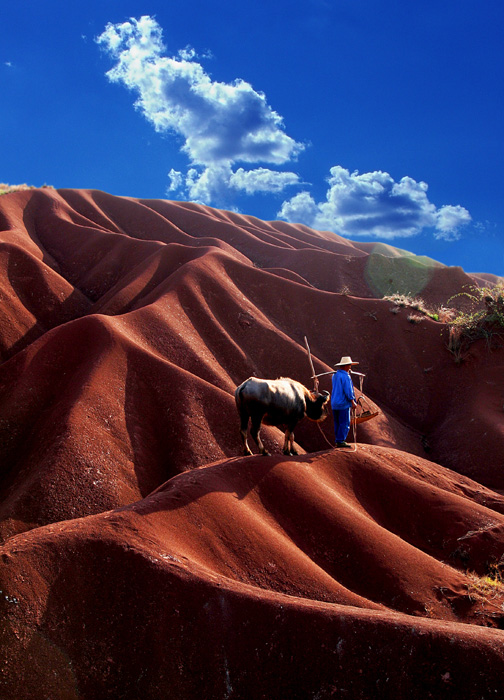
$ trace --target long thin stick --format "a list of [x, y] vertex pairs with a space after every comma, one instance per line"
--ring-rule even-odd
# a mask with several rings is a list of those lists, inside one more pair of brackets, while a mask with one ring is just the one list
[[312, 377], [310, 378], [314, 379], [314, 391], [317, 392], [318, 388], [319, 382], [315, 373], [315, 371], [311, 355], [310, 346], [309, 348], [308, 340], [306, 336], [304, 336], [305, 345], [307, 350], [308, 356], [309, 361], [312, 373]]

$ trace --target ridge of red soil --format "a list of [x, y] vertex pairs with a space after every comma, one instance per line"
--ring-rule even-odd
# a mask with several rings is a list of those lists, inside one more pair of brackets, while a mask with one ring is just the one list
[[[269, 222], [196, 204], [116, 197], [95, 190], [25, 190], [0, 197], [0, 516], [1, 698], [39, 698], [40, 686], [50, 698], [226, 698], [435, 697], [458, 698], [492, 697], [502, 689], [504, 588], [483, 578], [504, 555], [504, 421], [504, 350], [477, 342], [459, 366], [447, 350], [447, 328], [425, 316], [411, 323], [410, 311], [380, 297], [407, 278], [428, 305], [442, 304], [469, 284], [493, 280], [378, 247], [283, 222]], [[329, 449], [334, 440], [331, 422], [301, 422], [295, 431], [299, 457], [281, 455], [282, 433], [266, 426], [261, 432], [272, 457], [243, 457], [233, 391], [247, 376], [289, 376], [312, 386], [303, 337], [308, 336], [317, 372], [329, 372], [343, 354], [359, 361], [369, 406], [380, 411], [378, 418], [358, 426], [356, 451]], [[330, 389], [329, 375], [321, 377], [321, 389]]]

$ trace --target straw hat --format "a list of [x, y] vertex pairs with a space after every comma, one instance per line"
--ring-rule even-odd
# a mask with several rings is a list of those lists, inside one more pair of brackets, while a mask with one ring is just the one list
[[350, 356], [343, 356], [340, 361], [340, 362], [334, 365], [336, 367], [346, 366], [351, 365], [357, 365], [360, 363], [358, 362], [353, 362]]

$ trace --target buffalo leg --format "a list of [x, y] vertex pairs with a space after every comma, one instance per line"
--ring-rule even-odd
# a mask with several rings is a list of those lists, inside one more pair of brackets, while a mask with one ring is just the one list
[[262, 416], [252, 416], [251, 420], [252, 422], [251, 431], [251, 435], [258, 447], [261, 454], [265, 456], [269, 456], [270, 454], [266, 449], [263, 444], [260, 435], [260, 431]]
[[249, 419], [249, 414], [242, 412], [240, 412], [240, 432], [244, 448], [244, 455], [251, 455], [253, 454], [248, 444], [247, 436], [247, 432]]
[[298, 453], [294, 446], [294, 441], [295, 437], [293, 432], [291, 432], [290, 435], [290, 454], [293, 455], [298, 455]]
[[291, 433], [289, 429], [286, 429], [284, 437], [283, 453], [286, 455], [290, 455], [289, 445], [289, 441]]
[[291, 428], [287, 428], [285, 432], [285, 436], [283, 448], [283, 453], [286, 455], [296, 455], [298, 454], [294, 447], [294, 434]]

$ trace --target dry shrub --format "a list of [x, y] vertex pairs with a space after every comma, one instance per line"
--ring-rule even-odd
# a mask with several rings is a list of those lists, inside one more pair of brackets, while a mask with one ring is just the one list
[[[39, 189], [36, 187], [31, 185], [23, 184], [11, 185], [4, 183], [0, 183], [0, 195], [2, 195], [24, 190]], [[43, 184], [41, 189], [55, 189], [51, 185]]]
[[419, 297], [413, 297], [409, 295], [401, 294], [395, 294], [382, 297], [384, 300], [392, 302], [395, 305], [390, 309], [391, 313], [397, 314], [400, 310], [400, 308], [409, 308], [419, 312], [422, 316], [411, 314], [407, 317], [407, 320], [412, 323], [418, 323], [426, 316], [434, 320], [439, 321], [439, 314], [428, 309], [423, 299]]
[[454, 320], [457, 314], [458, 313], [456, 309], [449, 307], [442, 306], [437, 309], [438, 318], [440, 322], [445, 323], [449, 323]]
[[450, 326], [449, 328], [448, 341], [447, 345], [448, 349], [453, 355], [455, 360], [458, 364], [462, 361], [463, 357], [462, 338], [462, 328], [455, 326]]
[[469, 598], [474, 602], [482, 602], [491, 603], [502, 615], [504, 612], [504, 582], [501, 570], [496, 564], [490, 568], [489, 573], [483, 576], [479, 576], [473, 572], [468, 572], [467, 575], [469, 579], [468, 590], [467, 590]]
[[454, 356], [457, 362], [461, 361], [472, 343], [479, 339], [485, 339], [490, 349], [501, 342], [504, 336], [504, 285], [500, 284], [492, 288], [471, 286], [469, 292], [462, 292], [455, 297], [463, 296], [468, 298], [471, 302], [472, 308], [468, 311], [462, 311], [456, 312], [456, 316], [448, 321], [449, 327], [448, 349]]
[[412, 323], [413, 324], [417, 324], [421, 322], [425, 317], [421, 315], [415, 314], [409, 314], [407, 317], [408, 322]]

